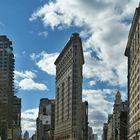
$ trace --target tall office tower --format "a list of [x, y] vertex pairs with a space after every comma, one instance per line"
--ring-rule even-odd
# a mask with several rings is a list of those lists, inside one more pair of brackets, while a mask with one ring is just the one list
[[[13, 138], [13, 132], [14, 122], [18, 121], [16, 119], [14, 120], [14, 115], [15, 117], [14, 111], [18, 111], [16, 109], [17, 105], [20, 109], [21, 104], [21, 103], [15, 105], [14, 90], [14, 61], [15, 63], [13, 52], [13, 48], [11, 47], [12, 43], [6, 36], [2, 36], [1, 34], [0, 39], [0, 138], [3, 140], [12, 140]], [[18, 110], [20, 114], [20, 110], [21, 109]], [[16, 98], [17, 100], [19, 99], [17, 98]]]
[[83, 51], [82, 47], [82, 43], [78, 33], [73, 33], [69, 40], [55, 62], [56, 68], [56, 97], [55, 124], [55, 140], [82, 140], [82, 78], [83, 80], [82, 73], [82, 67], [84, 63]]
[[50, 100], [47, 98], [43, 98], [41, 99], [40, 100], [39, 111], [37, 121], [37, 140], [54, 140], [54, 135], [55, 119], [55, 100]]
[[121, 94], [118, 90], [115, 96], [114, 106], [113, 111], [113, 137], [115, 140], [119, 140], [126, 139], [127, 137], [127, 117], [128, 107], [128, 103], [127, 101], [123, 102], [122, 103]]
[[12, 110], [12, 106], [13, 88], [13, 82], [14, 61], [13, 48], [11, 47], [12, 43], [6, 36], [0, 36], [0, 102], [1, 106], [0, 107], [2, 112], [0, 112], [0, 118], [1, 132], [1, 137], [7, 140], [9, 136], [11, 139], [11, 134], [10, 134], [6, 133], [9, 132], [10, 133], [12, 128], [12, 116], [11, 118]]
[[23, 136], [23, 140], [29, 140], [29, 132], [27, 131], [25, 131]]
[[113, 135], [115, 140], [120, 140], [120, 115], [122, 102], [121, 97], [121, 95], [119, 91], [118, 90], [115, 96], [114, 106], [113, 111]]
[[108, 115], [108, 123], [104, 124], [103, 134], [103, 138], [101, 139], [105, 140], [103, 139], [110, 140], [126, 140], [127, 138], [127, 117], [128, 107], [128, 103], [127, 101], [123, 102], [122, 103], [121, 95], [119, 91], [118, 90], [115, 96], [115, 99], [113, 109], [113, 114]]
[[128, 39], [128, 40], [125, 52], [125, 56], [129, 57], [128, 58], [128, 99], [129, 107], [128, 124], [128, 140], [139, 140], [140, 138], [140, 4], [139, 7], [136, 8], [132, 23], [129, 34]]

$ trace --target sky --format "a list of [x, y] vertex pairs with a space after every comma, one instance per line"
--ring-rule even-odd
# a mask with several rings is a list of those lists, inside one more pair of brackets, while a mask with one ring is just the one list
[[117, 91], [120, 90], [123, 100], [127, 100], [127, 59], [124, 55], [132, 19], [135, 9], [138, 5], [139, 1], [135, 0], [68, 0], [70, 1], [62, 0], [0, 0], [0, 35], [6, 35], [12, 41], [15, 58], [15, 79], [16, 95], [22, 99], [22, 112], [21, 116], [22, 120], [22, 131], [28, 130], [32, 134], [36, 128], [35, 124], [38, 113], [38, 107], [41, 98], [55, 99], [55, 67], [54, 62], [57, 57], [69, 39], [73, 32], [78, 32], [82, 40], [85, 63], [83, 67], [83, 101], [87, 100], [89, 104], [89, 124], [93, 129], [93, 133], [97, 133], [100, 140], [102, 132], [103, 125], [107, 120], [108, 114], [112, 112], [112, 107], [114, 103], [114, 97]]

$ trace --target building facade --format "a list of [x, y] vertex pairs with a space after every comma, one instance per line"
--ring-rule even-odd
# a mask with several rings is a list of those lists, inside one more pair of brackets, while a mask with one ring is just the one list
[[113, 136], [113, 114], [109, 114], [108, 116], [108, 120], [107, 124], [108, 122], [107, 129], [107, 140], [112, 140]]
[[88, 126], [88, 140], [93, 140], [93, 131], [92, 127]]
[[120, 140], [127, 140], [127, 115], [128, 115], [127, 111], [121, 111], [120, 116]]
[[81, 118], [82, 112], [82, 78], [83, 80], [82, 73], [82, 67], [84, 63], [83, 51], [82, 47], [82, 43], [78, 33], [74, 33], [70, 38], [70, 39], [58, 57], [55, 62], [56, 68], [56, 97], [55, 124], [55, 140], [82, 140], [82, 116]]
[[134, 15], [131, 27], [129, 33], [128, 40], [125, 52], [125, 56], [129, 57], [128, 58], [128, 99], [129, 107], [128, 124], [128, 140], [139, 140], [140, 138], [140, 4], [136, 9]]
[[37, 121], [37, 130], [36, 134], [37, 136], [37, 140], [54, 140], [54, 136], [55, 120], [55, 100], [50, 100], [47, 98], [44, 98], [40, 99], [39, 111]]
[[[14, 122], [16, 122], [14, 114], [16, 109], [15, 108], [14, 101], [15, 103], [14, 88], [14, 63], [15, 61], [13, 52], [12, 43], [7, 37], [8, 36], [1, 35], [0, 38], [0, 135], [1, 139], [6, 140], [13, 140], [13, 136]], [[20, 102], [16, 107], [20, 108], [21, 107]], [[18, 126], [20, 130], [20, 123], [19, 122]], [[18, 113], [20, 113], [20, 110], [18, 110]], [[16, 138], [15, 140], [17, 140]]]
[[108, 124], [106, 123], [104, 123], [103, 129], [102, 140], [107, 140], [107, 136]]

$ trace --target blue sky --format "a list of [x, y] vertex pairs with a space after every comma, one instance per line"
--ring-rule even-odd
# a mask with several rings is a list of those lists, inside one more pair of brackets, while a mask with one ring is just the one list
[[127, 60], [124, 56], [124, 51], [126, 46], [128, 33], [130, 28], [131, 21], [135, 8], [138, 4], [138, 2], [133, 0], [124, 0], [123, 2], [120, 0], [73, 0], [69, 1], [61, 0], [10, 0], [1, 0], [0, 9], [0, 34], [7, 35], [13, 43], [15, 58], [15, 85], [20, 87], [17, 94], [18, 97], [22, 98], [22, 127], [23, 131], [27, 130], [33, 133], [35, 129], [35, 120], [38, 114], [38, 107], [40, 98], [46, 97], [50, 99], [55, 97], [55, 69], [54, 62], [73, 32], [78, 32], [82, 38], [85, 61], [83, 72], [84, 79], [83, 84], [83, 100], [88, 100], [89, 104], [89, 118], [90, 126], [92, 126], [94, 133], [98, 133], [99, 137], [101, 135], [102, 127], [107, 118], [108, 114], [112, 112], [112, 107], [114, 100], [114, 96], [117, 90], [121, 90], [123, 101], [127, 98], [126, 88], [127, 78]]

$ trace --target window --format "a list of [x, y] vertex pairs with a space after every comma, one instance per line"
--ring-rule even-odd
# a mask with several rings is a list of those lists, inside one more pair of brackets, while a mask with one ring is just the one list
[[47, 107], [43, 107], [43, 115], [47, 115], [46, 108]]

